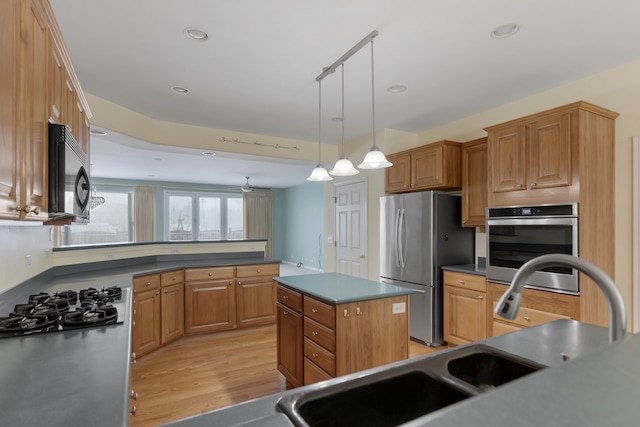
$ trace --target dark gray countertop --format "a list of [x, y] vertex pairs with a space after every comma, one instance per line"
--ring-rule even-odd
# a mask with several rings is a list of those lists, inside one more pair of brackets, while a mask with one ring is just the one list
[[[623, 343], [609, 345], [607, 329], [564, 319], [481, 341], [482, 343], [550, 367], [520, 379], [412, 421], [404, 426], [455, 426], [459, 427], [485, 425], [500, 427], [527, 426], [571, 426], [636, 425], [640, 416], [640, 405], [636, 404], [640, 391], [640, 335], [628, 337]], [[188, 418], [167, 425], [178, 427], [230, 426], [294, 426], [276, 406], [279, 399], [289, 395], [328, 386], [342, 380], [338, 378], [318, 384], [303, 387]], [[353, 378], [420, 361], [456, 350], [456, 348], [420, 357], [402, 361], [347, 376]], [[569, 357], [569, 361], [563, 361], [563, 353]]]
[[318, 298], [333, 304], [339, 304], [412, 294], [411, 290], [404, 288], [342, 274], [338, 273], [321, 273], [319, 274], [312, 274], [295, 276], [275, 277], [274, 280], [279, 283], [297, 290], [301, 292]]
[[486, 276], [486, 267], [478, 264], [466, 264], [464, 265], [452, 265], [442, 266], [442, 270], [454, 271], [455, 272], [470, 274], [481, 276]]
[[20, 337], [0, 338], [0, 426], [21, 426], [45, 424], [49, 427], [80, 425], [84, 424], [102, 427], [127, 426], [129, 422], [130, 360], [131, 350], [131, 289], [133, 276], [193, 267], [279, 263], [279, 261], [241, 254], [212, 254], [204, 256], [187, 255], [166, 257], [147, 257], [143, 259], [105, 262], [67, 267], [57, 267], [0, 294], [0, 315], [5, 316], [16, 303], [24, 303], [32, 293], [118, 286], [123, 287], [123, 297], [119, 304], [118, 312], [124, 314], [122, 324], [70, 331], [63, 331]]

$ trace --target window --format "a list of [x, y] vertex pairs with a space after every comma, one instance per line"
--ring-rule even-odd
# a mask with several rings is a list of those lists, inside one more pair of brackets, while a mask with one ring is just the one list
[[170, 241], [183, 240], [239, 240], [243, 238], [243, 200], [241, 195], [221, 193], [165, 191], [164, 196], [164, 229], [165, 239]]
[[121, 191], [97, 191], [97, 196], [104, 197], [104, 203], [93, 207], [90, 212], [90, 224], [67, 225], [62, 227], [62, 246], [129, 242], [133, 241], [132, 201], [133, 197], [132, 188]]

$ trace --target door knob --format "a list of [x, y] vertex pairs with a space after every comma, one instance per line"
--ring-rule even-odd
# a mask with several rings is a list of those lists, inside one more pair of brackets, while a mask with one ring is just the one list
[[363, 259], [365, 258], [365, 255], [364, 254], [360, 254], [358, 258]]

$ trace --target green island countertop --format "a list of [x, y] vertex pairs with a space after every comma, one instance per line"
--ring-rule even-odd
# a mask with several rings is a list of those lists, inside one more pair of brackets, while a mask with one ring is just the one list
[[391, 297], [411, 294], [413, 292], [409, 289], [338, 273], [322, 273], [318, 274], [313, 274], [294, 276], [273, 277], [276, 282], [305, 294], [316, 297], [320, 299], [335, 305], [347, 303]]

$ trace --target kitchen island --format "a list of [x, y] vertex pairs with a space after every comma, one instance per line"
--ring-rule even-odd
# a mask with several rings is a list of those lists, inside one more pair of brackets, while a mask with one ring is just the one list
[[408, 358], [409, 348], [409, 295], [412, 290], [337, 273], [323, 273], [298, 276], [274, 277], [278, 285], [277, 296], [277, 321], [278, 369], [287, 379], [287, 388], [297, 387]]

